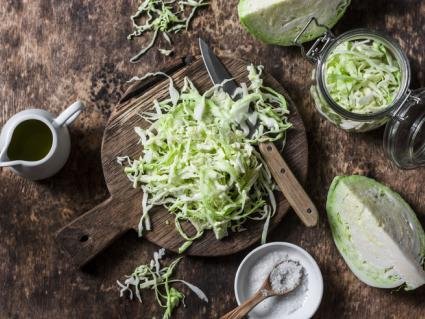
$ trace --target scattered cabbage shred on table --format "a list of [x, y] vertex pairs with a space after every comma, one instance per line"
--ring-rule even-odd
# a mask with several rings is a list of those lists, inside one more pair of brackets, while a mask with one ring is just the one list
[[[265, 164], [254, 146], [259, 142], [285, 140], [286, 130], [292, 126], [287, 120], [288, 109], [285, 98], [274, 90], [263, 85], [262, 74], [262, 66], [256, 67], [252, 65], [248, 67], [249, 86], [243, 83], [236, 93], [239, 98], [233, 99], [218, 85], [201, 94], [188, 78], [184, 78], [184, 85], [180, 92], [175, 88], [171, 79], [169, 87], [170, 98], [160, 102], [154, 101], [154, 112], [143, 113], [143, 118], [153, 124], [146, 130], [136, 126], [135, 131], [140, 137], [140, 143], [143, 148], [142, 156], [134, 161], [125, 156], [118, 159], [121, 164], [128, 163], [125, 172], [135, 187], [141, 187], [143, 194], [142, 204], [143, 212], [139, 226], [139, 236], [145, 230], [151, 230], [149, 212], [154, 205], [164, 205], [175, 218], [176, 229], [185, 240], [179, 251], [183, 252], [207, 230], [213, 230], [217, 239], [222, 239], [231, 231], [237, 232], [245, 230], [242, 224], [249, 219], [265, 221], [261, 242], [265, 242], [270, 219], [276, 211], [276, 202], [273, 192], [275, 185]], [[196, 231], [191, 237], [180, 227], [183, 221], [189, 221]]]
[[[160, 33], [169, 45], [172, 45], [171, 35], [187, 29], [197, 9], [208, 5], [207, 1], [201, 0], [142, 0], [137, 11], [131, 18], [133, 28], [133, 32], [127, 36], [130, 41], [135, 37], [139, 37], [146, 33], [153, 33], [150, 41], [141, 51], [130, 60], [132, 62], [137, 62], [154, 44]], [[159, 48], [159, 52], [167, 56], [173, 52], [173, 49], [167, 49]]]
[[392, 104], [400, 89], [401, 73], [399, 64], [383, 43], [369, 39], [364, 40], [346, 41], [340, 44], [330, 53], [326, 63], [325, 79], [327, 88], [331, 96], [336, 103], [348, 111], [361, 114], [374, 113], [380, 111]]
[[159, 251], [154, 253], [154, 258], [147, 264], [138, 266], [132, 274], [122, 283], [118, 280], [117, 283], [120, 288], [120, 296], [122, 297], [126, 291], [130, 294], [130, 299], [133, 299], [134, 293], [140, 302], [142, 302], [141, 294], [141, 290], [147, 289], [155, 291], [155, 296], [159, 305], [166, 309], [163, 315], [163, 319], [167, 319], [171, 317], [173, 311], [181, 302], [184, 304], [185, 295], [174, 287], [170, 287], [172, 283], [182, 283], [192, 290], [201, 300], [208, 302], [208, 298], [201, 289], [183, 280], [172, 278], [174, 270], [180, 261], [182, 257], [176, 259], [168, 266], [161, 266], [160, 262], [165, 254], [165, 249], [160, 249]]

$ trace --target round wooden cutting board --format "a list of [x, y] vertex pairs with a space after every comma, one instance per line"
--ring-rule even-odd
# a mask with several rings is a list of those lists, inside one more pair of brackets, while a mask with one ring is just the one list
[[[164, 77], [155, 77], [133, 86], [125, 93], [133, 98], [121, 103], [114, 109], [104, 133], [101, 155], [105, 180], [111, 195], [109, 199], [84, 214], [59, 231], [56, 237], [60, 245], [72, 258], [77, 265], [83, 265], [125, 232], [131, 229], [137, 230], [141, 212], [142, 191], [134, 188], [123, 172], [123, 168], [117, 162], [117, 157], [127, 155], [133, 158], [139, 158], [142, 150], [134, 130], [135, 126], [148, 127], [149, 123], [142, 120], [139, 114], [151, 108], [154, 100], [161, 100], [168, 97], [168, 80]], [[294, 127], [288, 131], [287, 142], [282, 155], [301, 182], [306, 180], [308, 161], [308, 149], [304, 125], [300, 116], [285, 90], [271, 76], [264, 74], [265, 83], [286, 96], [291, 111], [289, 118]], [[217, 240], [212, 231], [208, 231], [187, 250], [185, 254], [200, 256], [217, 256], [235, 253], [248, 247], [260, 239], [264, 221], [246, 223], [248, 230], [240, 233], [229, 233], [228, 237], [222, 240]], [[174, 217], [162, 206], [153, 209], [150, 213], [152, 221], [152, 231], [145, 233], [143, 237], [160, 246], [176, 252], [184, 241], [174, 228]], [[201, 92], [212, 86], [206, 70], [201, 59], [197, 56], [184, 66], [178, 64], [169, 70], [178, 88], [182, 87], [184, 77], [188, 76]], [[239, 59], [221, 58], [227, 68], [239, 83], [248, 82], [246, 68], [248, 63]], [[288, 202], [279, 191], [277, 195], [278, 209], [270, 224], [270, 230], [277, 226], [289, 209]], [[182, 226], [189, 233], [194, 231], [188, 223]]]

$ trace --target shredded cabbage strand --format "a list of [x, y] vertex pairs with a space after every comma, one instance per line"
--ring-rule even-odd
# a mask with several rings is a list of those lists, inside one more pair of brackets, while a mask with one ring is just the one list
[[[130, 41], [135, 37], [141, 36], [147, 32], [153, 33], [152, 37], [148, 44], [138, 54], [131, 58], [130, 62], [137, 62], [154, 44], [159, 34], [161, 33], [166, 42], [170, 45], [172, 44], [171, 38], [171, 34], [180, 32], [182, 30], [187, 30], [189, 26], [190, 22], [198, 8], [209, 5], [206, 1], [202, 0], [145, 0], [140, 3], [137, 11], [131, 18], [133, 28], [133, 32], [127, 36]], [[173, 49], [166, 49], [158, 48], [160, 53], [167, 56], [173, 52]]]
[[170, 286], [171, 283], [182, 283], [190, 289], [202, 300], [208, 303], [208, 299], [201, 289], [183, 280], [177, 279], [171, 279], [175, 268], [182, 258], [183, 257], [178, 258], [171, 262], [169, 266], [161, 267], [160, 260], [165, 256], [165, 249], [161, 248], [159, 251], [154, 253], [154, 257], [149, 264], [140, 265], [135, 270], [123, 283], [116, 281], [120, 289], [120, 298], [124, 295], [125, 291], [129, 293], [130, 299], [133, 299], [133, 290], [139, 302], [142, 302], [141, 295], [141, 290], [154, 290], [158, 304], [166, 310], [163, 315], [163, 319], [167, 319], [171, 317], [173, 311], [181, 302], [184, 304], [185, 295], [175, 288]]
[[[140, 187], [143, 191], [142, 207], [143, 212], [139, 225], [139, 235], [142, 236], [143, 231], [151, 229], [149, 210], [156, 205], [164, 205], [175, 218], [175, 227], [185, 241], [180, 248], [180, 253], [186, 249], [207, 230], [213, 230], [216, 238], [221, 239], [228, 235], [229, 231], [244, 231], [243, 223], [249, 219], [265, 220], [261, 242], [265, 242], [270, 219], [276, 211], [276, 202], [273, 192], [275, 185], [267, 168], [254, 146], [259, 142], [272, 141], [279, 139], [285, 140], [286, 130], [292, 126], [287, 121], [288, 108], [284, 97], [272, 89], [264, 86], [261, 78], [262, 66], [255, 67], [251, 65], [248, 69], [250, 85], [242, 84], [236, 93], [240, 97], [235, 101], [217, 85], [201, 94], [188, 78], [184, 78], [184, 85], [180, 92], [174, 88], [171, 78], [169, 87], [170, 98], [160, 102], [154, 101], [154, 112], [143, 113], [143, 118], [153, 124], [146, 130], [136, 126], [135, 131], [140, 137], [140, 143], [143, 149], [140, 159], [132, 160], [127, 157], [118, 159], [120, 163], [127, 162], [125, 172], [135, 187]], [[191, 235], [182, 229], [182, 222], [190, 222], [194, 229]]]
[[326, 85], [330, 95], [337, 104], [350, 112], [362, 114], [375, 113], [390, 105], [394, 100], [400, 88], [401, 74], [399, 64], [383, 43], [369, 39], [364, 40], [346, 41], [340, 44], [330, 53], [325, 66], [325, 77]]

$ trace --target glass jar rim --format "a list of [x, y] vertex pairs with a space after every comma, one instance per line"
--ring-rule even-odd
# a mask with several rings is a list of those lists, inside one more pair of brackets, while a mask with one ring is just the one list
[[[333, 39], [329, 45], [325, 47], [318, 60], [316, 71], [316, 80], [325, 100], [331, 109], [340, 115], [348, 119], [364, 122], [375, 120], [389, 115], [400, 107], [405, 101], [408, 94], [411, 77], [410, 63], [406, 55], [397, 42], [384, 33], [367, 29], [361, 28], [348, 31]], [[325, 80], [325, 69], [327, 59], [332, 51], [340, 44], [346, 41], [355, 40], [358, 39], [370, 39], [379, 41], [385, 45], [390, 51], [397, 61], [400, 66], [402, 77], [402, 82], [399, 91], [391, 104], [384, 109], [378, 112], [367, 114], [356, 113], [348, 111], [336, 103], [328, 91]]]

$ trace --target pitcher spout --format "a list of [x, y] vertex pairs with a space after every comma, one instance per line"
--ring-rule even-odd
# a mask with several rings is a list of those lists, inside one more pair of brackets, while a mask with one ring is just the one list
[[11, 167], [16, 166], [20, 164], [20, 161], [13, 160], [13, 161], [10, 160], [7, 155], [7, 147], [5, 147], [1, 150], [0, 151], [0, 167]]
[[13, 118], [13, 116], [6, 124], [3, 128], [0, 135], [0, 167], [10, 167], [15, 168], [23, 163], [22, 162], [22, 161], [15, 159], [11, 159], [8, 154], [9, 152], [9, 148], [11, 144], [14, 129], [15, 128], [10, 126], [14, 124]]
[[[0, 137], [0, 167], [6, 167], [11, 166], [10, 164], [10, 160], [7, 154], [9, 143], [10, 145], [11, 134], [10, 129], [5, 130], [7, 129], [3, 126]], [[7, 127], [7, 122], [6, 125]]]
[[4, 149], [0, 150], [0, 167], [6, 167], [11, 165], [8, 165], [9, 159], [7, 156], [7, 150], [6, 148], [2, 148]]

